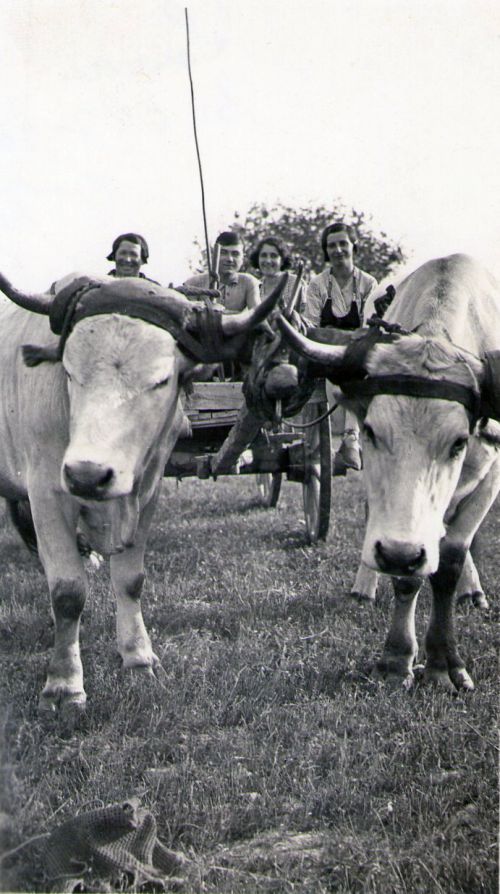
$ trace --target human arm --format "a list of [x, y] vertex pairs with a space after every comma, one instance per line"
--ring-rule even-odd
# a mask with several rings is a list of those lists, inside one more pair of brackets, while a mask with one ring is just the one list
[[321, 314], [326, 299], [320, 278], [316, 277], [304, 288], [306, 293], [301, 302], [300, 313], [305, 323], [311, 328], [320, 326]]
[[208, 288], [209, 283], [207, 274], [202, 273], [200, 274], [195, 274], [187, 278], [183, 283], [184, 286], [194, 286], [200, 288], [204, 287]]
[[367, 316], [366, 312], [367, 306], [372, 307], [373, 303], [372, 298], [373, 294], [377, 288], [378, 284], [376, 279], [372, 276], [361, 271], [359, 295], [360, 293], [360, 313], [361, 321], [363, 324]]
[[245, 302], [247, 308], [254, 308], [259, 304], [261, 300], [259, 288], [259, 283], [257, 279], [251, 275], [247, 274], [245, 285]]

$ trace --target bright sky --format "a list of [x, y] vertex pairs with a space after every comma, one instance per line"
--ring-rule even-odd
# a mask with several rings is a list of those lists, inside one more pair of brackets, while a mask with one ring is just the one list
[[[327, 205], [337, 199], [372, 216], [374, 227], [403, 243], [416, 262], [454, 251], [467, 251], [500, 271], [500, 5], [497, 0], [187, 0], [198, 125], [211, 238], [254, 202]], [[193, 135], [187, 67], [184, 4], [173, 0], [0, 0], [1, 145], [0, 268], [21, 288], [41, 290], [71, 270], [106, 273], [110, 265], [105, 258], [117, 233], [135, 229], [147, 237], [152, 255], [145, 272], [165, 283], [182, 281], [197, 256], [192, 240], [203, 239], [200, 190]]]

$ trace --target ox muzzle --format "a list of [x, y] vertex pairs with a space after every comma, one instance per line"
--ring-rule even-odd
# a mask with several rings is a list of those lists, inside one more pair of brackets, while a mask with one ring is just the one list
[[386, 538], [377, 540], [374, 547], [374, 557], [379, 571], [392, 576], [403, 577], [416, 577], [427, 562], [427, 554], [424, 546]]
[[90, 461], [76, 461], [72, 462], [64, 462], [62, 470], [63, 483], [69, 493], [73, 496], [88, 500], [104, 500], [108, 498], [109, 493], [115, 482], [115, 470], [109, 466]]

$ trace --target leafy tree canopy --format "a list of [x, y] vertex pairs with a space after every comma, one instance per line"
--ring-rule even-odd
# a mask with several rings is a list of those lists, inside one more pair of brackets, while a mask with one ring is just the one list
[[[368, 217], [362, 212], [346, 208], [338, 201], [331, 209], [324, 206], [295, 208], [278, 203], [271, 207], [257, 203], [252, 205], [244, 218], [236, 211], [234, 215], [234, 220], [227, 225], [227, 229], [241, 232], [247, 249], [247, 256], [260, 239], [269, 236], [278, 237], [286, 243], [292, 256], [294, 270], [302, 261], [306, 275], [320, 272], [325, 265], [321, 246], [321, 233], [328, 224], [342, 221], [353, 227], [358, 239], [358, 251], [356, 255], [356, 265], [374, 276], [379, 281], [390, 273], [396, 265], [405, 260], [405, 254], [401, 245], [390, 239], [385, 232], [375, 232]], [[201, 252], [200, 269], [206, 270], [205, 253], [199, 245]]]

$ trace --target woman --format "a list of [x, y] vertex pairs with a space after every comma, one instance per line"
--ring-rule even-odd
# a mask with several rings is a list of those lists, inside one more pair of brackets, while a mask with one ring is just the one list
[[[260, 292], [260, 299], [264, 300], [275, 288], [281, 275], [291, 267], [292, 258], [285, 244], [278, 237], [266, 236], [260, 240], [250, 255], [249, 259], [252, 266], [261, 273]], [[287, 307], [297, 279], [296, 275], [290, 274], [286, 286], [279, 303], [282, 308]], [[305, 307], [305, 286], [303, 285], [296, 309], [299, 314]]]
[[[374, 277], [354, 265], [354, 257], [357, 250], [357, 242], [352, 229], [343, 222], [337, 222], [326, 227], [321, 236], [321, 244], [325, 260], [328, 265], [318, 276], [313, 277], [308, 287], [306, 309], [304, 315], [307, 323], [312, 326], [331, 327], [346, 330], [354, 330], [362, 326], [364, 307], [367, 299], [377, 284]], [[362, 463], [357, 420], [352, 414], [346, 411], [341, 445], [334, 458], [333, 475], [345, 475], [348, 468], [358, 471], [362, 468]]]
[[107, 256], [107, 260], [115, 262], [115, 268], [109, 271], [108, 275], [119, 278], [128, 277], [137, 277], [145, 279], [159, 285], [156, 281], [151, 279], [141, 272], [141, 267], [148, 262], [149, 250], [146, 240], [141, 235], [134, 233], [126, 233], [120, 235], [114, 240], [110, 254]]

